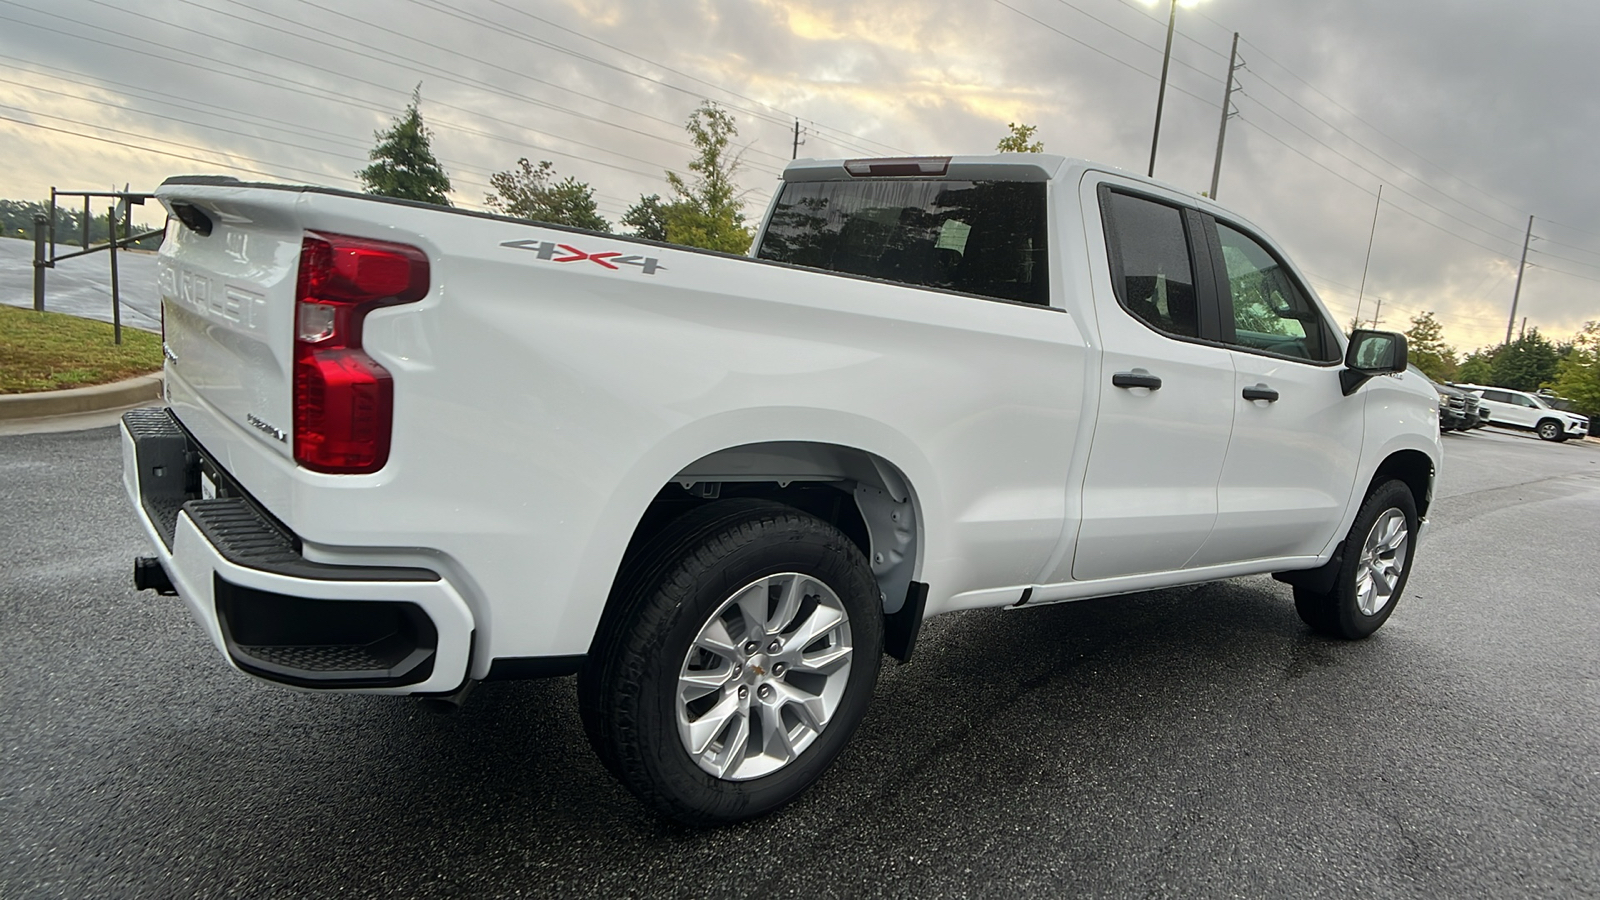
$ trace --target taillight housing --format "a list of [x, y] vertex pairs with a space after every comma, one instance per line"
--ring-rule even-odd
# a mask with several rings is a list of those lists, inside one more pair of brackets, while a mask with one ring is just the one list
[[293, 372], [293, 454], [299, 464], [314, 471], [338, 474], [374, 473], [384, 466], [389, 455], [393, 418], [393, 386], [390, 374], [362, 350], [362, 327], [365, 316], [376, 308], [418, 301], [427, 294], [430, 277], [428, 258], [416, 247], [343, 235], [308, 232], [303, 239], [296, 296]]

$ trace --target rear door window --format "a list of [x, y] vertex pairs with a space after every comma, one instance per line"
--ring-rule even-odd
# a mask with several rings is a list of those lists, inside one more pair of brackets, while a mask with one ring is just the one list
[[1172, 335], [1192, 338], [1200, 336], [1196, 282], [1184, 212], [1178, 208], [1146, 198], [1112, 191], [1102, 195], [1108, 249], [1116, 293], [1123, 308], [1154, 329]]
[[1041, 305], [1048, 305], [1048, 253], [1046, 241], [1045, 183], [966, 181], [896, 178], [862, 180], [786, 183], [782, 188], [757, 253], [758, 258], [825, 270]]

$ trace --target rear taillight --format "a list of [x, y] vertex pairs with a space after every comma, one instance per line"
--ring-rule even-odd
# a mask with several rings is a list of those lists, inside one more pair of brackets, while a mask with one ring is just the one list
[[314, 471], [343, 474], [371, 473], [381, 469], [388, 459], [393, 417], [393, 388], [390, 374], [362, 350], [362, 324], [367, 313], [381, 307], [417, 301], [428, 292], [429, 264], [425, 255], [415, 247], [334, 234], [310, 233], [303, 239], [295, 308], [293, 447], [296, 462]]

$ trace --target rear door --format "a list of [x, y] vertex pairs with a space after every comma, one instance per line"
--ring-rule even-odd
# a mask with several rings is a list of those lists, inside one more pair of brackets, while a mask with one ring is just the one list
[[1217, 483], [1225, 458], [1234, 414], [1232, 398], [1235, 376], [1231, 352], [1220, 344], [1213, 281], [1198, 213], [1177, 199], [1113, 178], [1086, 180], [1081, 194], [1091, 248], [1104, 238], [1105, 259], [1090, 259], [1102, 357], [1097, 418], [1082, 494], [1082, 520], [1070, 577], [1084, 580], [1183, 569], [1204, 543], [1217, 517]]

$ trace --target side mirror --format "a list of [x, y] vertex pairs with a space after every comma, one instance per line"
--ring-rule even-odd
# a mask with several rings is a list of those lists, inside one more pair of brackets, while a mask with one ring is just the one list
[[1366, 330], [1355, 330], [1351, 335], [1344, 361], [1346, 368], [1340, 372], [1341, 387], [1344, 395], [1348, 396], [1373, 376], [1406, 371], [1407, 362], [1407, 345], [1405, 337], [1400, 333]]

